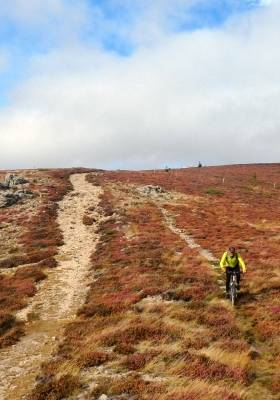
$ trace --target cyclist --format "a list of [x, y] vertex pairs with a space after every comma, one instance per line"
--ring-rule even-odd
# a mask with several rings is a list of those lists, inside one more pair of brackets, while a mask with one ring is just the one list
[[237, 288], [239, 291], [240, 287], [240, 267], [242, 268], [242, 272], [245, 273], [246, 271], [246, 266], [242, 258], [238, 252], [237, 254], [236, 248], [232, 246], [223, 254], [223, 255], [220, 262], [220, 266], [222, 270], [226, 272], [226, 292], [228, 295], [229, 291], [230, 276], [233, 271], [235, 271], [237, 275]]

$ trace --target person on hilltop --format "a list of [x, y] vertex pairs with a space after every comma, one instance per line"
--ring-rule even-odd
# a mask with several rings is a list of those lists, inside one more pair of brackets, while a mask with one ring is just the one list
[[223, 271], [226, 272], [226, 293], [228, 294], [229, 292], [230, 276], [234, 270], [237, 274], [237, 288], [239, 291], [240, 287], [240, 266], [244, 274], [246, 271], [246, 266], [242, 258], [238, 252], [237, 252], [235, 247], [231, 246], [223, 255], [220, 262], [220, 266]]

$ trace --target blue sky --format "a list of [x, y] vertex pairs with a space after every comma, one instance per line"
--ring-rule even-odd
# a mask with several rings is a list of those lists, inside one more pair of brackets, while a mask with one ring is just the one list
[[[204, 164], [279, 161], [279, 118], [280, 90], [277, 85], [279, 81], [280, 59], [278, 39], [280, 35], [280, 0], [51, 0], [0, 0], [0, 168], [85, 165], [106, 168], [151, 168], [169, 165], [193, 165], [200, 159]], [[226, 149], [234, 136], [237, 151], [230, 155]]]

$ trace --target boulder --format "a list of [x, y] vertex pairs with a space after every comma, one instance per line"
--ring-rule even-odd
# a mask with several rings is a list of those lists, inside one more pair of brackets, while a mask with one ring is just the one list
[[17, 185], [22, 185], [28, 183], [28, 180], [23, 177], [12, 174], [8, 174], [5, 178], [5, 182], [0, 183], [0, 208], [8, 207], [14, 205], [20, 200], [22, 200], [35, 197], [35, 193], [30, 190], [26, 188], [18, 188]]
[[23, 190], [20, 190], [16, 192], [17, 194], [21, 199], [26, 198], [33, 198], [35, 195], [35, 193], [30, 190], [26, 189], [21, 189]]
[[29, 182], [26, 178], [19, 176], [18, 176], [14, 174], [8, 174], [5, 178], [5, 182], [4, 184], [9, 187], [11, 187], [28, 183]]
[[10, 207], [11, 206], [17, 203], [18, 203], [18, 201], [27, 199], [35, 197], [35, 193], [29, 190], [21, 190], [12, 192], [10, 191], [0, 192], [0, 208]]
[[4, 183], [0, 183], [0, 190], [8, 190], [9, 188], [9, 186], [8, 185]]
[[98, 400], [108, 400], [109, 399], [107, 395], [103, 394], [100, 396], [99, 396]]
[[157, 194], [165, 193], [165, 190], [159, 186], [158, 185], [156, 186], [152, 185], [148, 185], [146, 186], [138, 187], [137, 190], [140, 194], [144, 195], [148, 195]]
[[18, 194], [14, 194], [9, 192], [7, 193], [0, 193], [0, 208], [8, 207], [11, 206], [15, 204], [19, 201], [20, 197]]

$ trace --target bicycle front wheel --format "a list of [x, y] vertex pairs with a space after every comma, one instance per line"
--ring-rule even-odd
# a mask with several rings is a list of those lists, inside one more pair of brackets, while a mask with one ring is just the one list
[[233, 285], [231, 286], [230, 295], [230, 299], [233, 306], [235, 305], [236, 299], [236, 289], [235, 285]]

